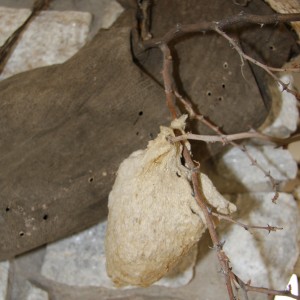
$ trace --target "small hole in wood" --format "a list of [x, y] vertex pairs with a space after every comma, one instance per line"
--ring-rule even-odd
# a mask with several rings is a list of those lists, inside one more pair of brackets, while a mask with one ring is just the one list
[[217, 98], [219, 99], [217, 100], [222, 101], [223, 99], [223, 97], [221, 96]]
[[275, 47], [272, 45], [270, 45], [269, 48], [272, 52], [273, 51], [275, 50]]
[[8, 212], [10, 211], [10, 208], [8, 207], [6, 207], [5, 211]]
[[226, 62], [223, 63], [223, 68], [226, 69], [228, 68], [228, 63]]
[[224, 90], [226, 86], [225, 83], [222, 83], [222, 87]]
[[22, 237], [24, 236], [24, 232], [22, 230], [20, 233], [19, 231], [19, 236]]
[[143, 115], [143, 111], [141, 111], [138, 113], [140, 117], [141, 116]]
[[45, 222], [48, 218], [48, 214], [46, 214], [43, 216], [43, 220], [45, 220]]
[[179, 177], [180, 179], [181, 176], [182, 175], [178, 172], [176, 172], [177, 177]]
[[207, 91], [207, 96], [211, 96], [213, 94], [209, 91]]
[[92, 176], [90, 179], [89, 177], [89, 181], [90, 183], [93, 182], [93, 181], [94, 180]]
[[136, 136], [140, 135], [139, 134], [139, 132], [136, 132]]

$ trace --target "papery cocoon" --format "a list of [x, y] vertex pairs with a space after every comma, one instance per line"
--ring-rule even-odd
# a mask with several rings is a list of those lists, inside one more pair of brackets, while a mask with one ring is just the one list
[[[147, 149], [134, 152], [126, 159], [120, 165], [115, 183], [109, 196], [109, 210], [105, 249], [106, 253], [106, 266], [108, 274], [117, 286], [129, 285], [148, 286], [161, 278], [185, 256], [194, 244], [198, 242], [206, 227], [203, 215], [194, 198], [189, 178], [189, 171], [182, 165], [181, 160], [182, 145], [178, 143], [171, 144], [168, 140], [168, 136], [174, 136], [173, 128], [161, 127], [161, 131], [155, 140], [149, 142]], [[212, 205], [221, 208], [220, 212], [229, 213], [235, 210], [235, 206], [223, 198], [214, 187], [208, 177], [202, 174], [201, 179], [203, 194]], [[185, 117], [172, 122], [172, 127], [183, 130]], [[207, 198], [213, 196], [213, 201]]]

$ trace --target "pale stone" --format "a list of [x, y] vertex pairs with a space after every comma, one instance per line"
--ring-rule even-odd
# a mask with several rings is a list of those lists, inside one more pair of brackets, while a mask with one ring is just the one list
[[29, 291], [28, 291], [26, 300], [49, 300], [49, 297], [47, 292], [34, 286], [30, 284], [30, 286]]
[[[92, 17], [90, 13], [80, 12], [69, 12], [47, 11], [42, 11], [29, 25], [18, 42], [1, 75], [0, 80], [18, 73], [35, 68], [58, 63], [62, 63], [75, 54], [86, 42]], [[20, 18], [16, 17], [12, 19], [0, 18], [0, 28], [6, 28], [2, 35], [1, 40], [5, 41], [13, 31], [20, 26], [20, 19], [23, 20], [28, 11], [26, 10], [14, 10], [16, 16], [20, 14]], [[12, 9], [2, 8], [0, 10], [4, 14], [8, 11], [12, 16], [14, 13]]]
[[101, 28], [105, 28], [106, 29], [110, 27], [124, 10], [122, 6], [118, 3], [115, 1], [108, 0], [110, 1], [106, 1], [102, 4], [104, 4], [103, 15], [101, 19]]
[[41, 273], [48, 278], [64, 284], [79, 286], [95, 286], [112, 287], [112, 283], [106, 274], [105, 267], [104, 242], [106, 226], [106, 222], [103, 222], [80, 233], [47, 246], [45, 258]]
[[[222, 178], [223, 186], [224, 184], [223, 190], [233, 193], [239, 191], [267, 192], [273, 190], [273, 188], [269, 178], [264, 175], [262, 171], [252, 164], [248, 157], [238, 147], [233, 147], [226, 152], [219, 160], [217, 163], [217, 168], [218, 176]], [[271, 145], [261, 145], [245, 144], [248, 152], [266, 172], [270, 172], [274, 179], [280, 182], [284, 182], [295, 178], [297, 174], [297, 164], [294, 160], [289, 151], [280, 148], [276, 149]], [[232, 186], [234, 190], [230, 190]]]
[[251, 279], [251, 284], [255, 286], [261, 286], [279, 289], [284, 289], [292, 273], [299, 254], [299, 248], [297, 239], [299, 228], [299, 215], [296, 202], [291, 194], [280, 193], [277, 204], [272, 203], [273, 193], [252, 193], [248, 194], [241, 194], [237, 196], [238, 217], [236, 219], [242, 223], [263, 226], [274, 226], [283, 227], [283, 230], [269, 233], [265, 230], [252, 229], [251, 233], [234, 224], [222, 232], [221, 239], [225, 241], [224, 249], [230, 259], [234, 272], [245, 282]]
[[21, 26], [30, 14], [30, 10], [28, 9], [17, 9], [2, 7], [0, 7], [0, 45], [3, 45], [9, 36], [20, 26]]
[[[284, 138], [288, 137], [297, 129], [297, 125], [299, 117], [299, 114], [297, 106], [297, 101], [294, 95], [286, 91], [282, 91], [282, 87], [278, 85], [279, 84], [273, 81], [269, 83], [269, 91], [271, 95], [272, 99], [272, 107], [267, 119], [265, 121], [263, 125], [261, 126], [259, 131], [261, 131], [265, 134], [272, 136]], [[290, 83], [289, 88], [295, 89], [294, 83], [294, 79], [293, 75], [286, 74], [278, 77], [285, 83]], [[284, 67], [290, 67], [290, 64], [289, 64]]]
[[[70, 237], [47, 246], [46, 253], [41, 273], [46, 277], [61, 283], [76, 286], [95, 286], [115, 289], [112, 281], [107, 275], [105, 266], [106, 260], [104, 251], [104, 247], [106, 226], [106, 220], [93, 227]], [[156, 285], [171, 287], [180, 287], [192, 281], [197, 252], [196, 246], [181, 264], [166, 276], [156, 283]]]
[[9, 262], [7, 261], [3, 261], [5, 262], [0, 262], [0, 299], [6, 299], [7, 291], [8, 280], [9, 268]]

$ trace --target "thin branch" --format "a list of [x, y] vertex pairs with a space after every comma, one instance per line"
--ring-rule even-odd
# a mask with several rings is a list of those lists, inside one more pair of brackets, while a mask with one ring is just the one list
[[242, 132], [244, 133], [240, 133], [225, 135], [226, 134], [216, 135], [201, 135], [189, 133], [184, 134], [179, 136], [173, 137], [171, 139], [172, 142], [176, 142], [184, 140], [195, 140], [207, 142], [209, 143], [220, 142], [223, 144], [228, 144], [230, 141], [246, 139], [250, 139], [254, 138], [263, 140], [273, 142], [279, 145], [286, 145], [293, 142], [298, 141], [300, 140], [300, 135], [298, 134], [293, 136], [289, 138], [283, 138], [285, 139], [270, 136], [257, 132]]
[[[230, 144], [238, 148], [242, 151], [243, 151], [250, 161], [252, 165], [256, 166], [270, 181], [272, 185], [272, 187], [275, 193], [272, 199], [273, 204], [274, 202], [275, 204], [279, 196], [279, 182], [272, 176], [270, 172], [267, 172], [252, 156], [244, 145], [240, 145], [236, 143], [233, 141], [229, 141], [229, 145]], [[187, 111], [193, 120], [194, 119], [198, 120], [201, 122], [209, 128], [216, 132], [220, 137], [224, 136], [224, 133], [215, 125], [210, 121], [200, 114], [197, 114], [193, 108], [191, 103], [183, 97], [181, 96], [177, 90], [175, 90], [174, 93], [179, 100], [184, 106]]]
[[261, 25], [281, 23], [288, 22], [296, 21], [300, 21], [300, 14], [283, 14], [261, 15], [257, 15], [241, 13], [231, 17], [229, 17], [217, 22], [213, 21], [202, 21], [195, 24], [177, 24], [174, 28], [169, 31], [162, 37], [149, 40], [143, 42], [142, 46], [146, 49], [157, 47], [163, 43], [167, 44], [171, 41], [186, 34], [191, 33], [197, 33], [211, 31], [215, 31], [216, 24], [219, 29], [224, 29], [233, 25], [237, 24], [241, 24], [248, 23]]
[[281, 296], [285, 296], [289, 297], [293, 299], [300, 299], [300, 296], [295, 295], [290, 292], [292, 291], [286, 290], [277, 290], [260, 287], [250, 286], [252, 285], [246, 284], [245, 283], [245, 287], [248, 293], [249, 291], [254, 292], [261, 293], [274, 296], [278, 295]]
[[231, 216], [220, 214], [215, 212], [209, 211], [209, 213], [216, 217], [220, 220], [221, 219], [225, 220], [229, 222], [237, 225], [243, 228], [248, 231], [251, 229], [259, 229], [268, 231], [269, 233], [271, 232], [275, 232], [279, 230], [283, 230], [283, 228], [282, 227], [270, 226], [271, 225], [264, 226], [248, 225], [241, 222], [235, 220], [230, 217]]
[[276, 81], [282, 86], [283, 91], [286, 91], [292, 94], [299, 100], [300, 100], [300, 95], [294, 90], [289, 88], [289, 83], [285, 83], [273, 73], [271, 72], [274, 71], [280, 72], [285, 71], [295, 71], [299, 72], [300, 70], [299, 68], [288, 68], [284, 69], [278, 68], [274, 68], [266, 65], [256, 60], [244, 53], [237, 43], [234, 40], [234, 39], [229, 36], [224, 32], [220, 30], [218, 26], [215, 26], [215, 31], [225, 38], [225, 39], [229, 41], [229, 42], [238, 53], [240, 55], [242, 63], [242, 67], [244, 64], [244, 59], [258, 66], [264, 70]]
[[[234, 300], [235, 298], [233, 291], [229, 274], [230, 272], [229, 260], [222, 248], [222, 244], [219, 240], [217, 233], [215, 229], [214, 224], [212, 217], [209, 213], [201, 192], [199, 178], [198, 174], [199, 170], [199, 165], [196, 165], [192, 159], [189, 151], [184, 143], [182, 143], [183, 147], [183, 155], [186, 164], [189, 169], [193, 171], [191, 176], [194, 194], [196, 200], [202, 211], [204, 215], [207, 227], [214, 245], [214, 248], [217, 249], [217, 254], [225, 279], [228, 293], [230, 300]], [[163, 68], [162, 72], [165, 90], [167, 104], [172, 115], [173, 119], [177, 117], [176, 109], [175, 109], [173, 99], [169, 96], [174, 96], [172, 91], [175, 85], [172, 75], [173, 70], [172, 67], [172, 58], [171, 53], [169, 48], [166, 44], [162, 44], [160, 48], [162, 52], [163, 56]]]

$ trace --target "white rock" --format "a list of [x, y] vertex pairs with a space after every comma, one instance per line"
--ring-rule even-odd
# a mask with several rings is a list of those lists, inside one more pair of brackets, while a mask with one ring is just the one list
[[264, 226], [274, 226], [283, 227], [283, 230], [269, 233], [264, 230], [251, 230], [252, 234], [240, 227], [235, 225], [230, 226], [229, 230], [223, 232], [221, 239], [226, 241], [224, 247], [225, 251], [229, 257], [235, 273], [245, 281], [251, 280], [251, 284], [255, 286], [261, 286], [279, 289], [285, 289], [287, 283], [291, 275], [299, 254], [297, 238], [299, 227], [298, 220], [299, 216], [296, 203], [292, 195], [281, 193], [278, 200], [278, 204], [272, 204], [273, 193], [251, 193], [249, 194], [240, 194], [237, 199], [238, 215], [238, 221], [248, 224]]
[[118, 2], [109, 0], [107, 1], [103, 1], [103, 4], [102, 4], [104, 8], [103, 11], [103, 15], [101, 19], [101, 28], [105, 28], [106, 29], [110, 27], [115, 21], [118, 17], [124, 10], [123, 8]]
[[[294, 95], [286, 91], [282, 91], [282, 87], [275, 82], [269, 83], [269, 90], [271, 94], [272, 100], [272, 107], [268, 117], [262, 126], [260, 130], [264, 133], [272, 136], [286, 138], [297, 129], [297, 123], [299, 118], [299, 114], [297, 106], [297, 101]], [[281, 80], [286, 83], [290, 83], [290, 88], [293, 89], [295, 88], [293, 84], [294, 82], [294, 76], [286, 74], [280, 77]]]
[[[106, 261], [104, 251], [104, 246], [106, 226], [106, 221], [103, 222], [80, 233], [52, 244], [48, 245], [41, 273], [48, 278], [56, 281], [60, 283], [76, 286], [95, 286], [115, 289], [111, 280], [107, 275], [105, 265]], [[186, 259], [173, 271], [156, 283], [156, 285], [175, 287], [179, 287], [188, 283], [192, 280], [197, 253], [197, 248], [194, 248]]]
[[20, 26], [21, 26], [26, 19], [30, 14], [30, 10], [28, 9], [17, 9], [2, 7], [0, 7], [0, 45], [3, 45], [7, 38]]
[[112, 283], [106, 274], [105, 267], [104, 245], [104, 241], [106, 226], [106, 222], [103, 222], [80, 233], [47, 246], [47, 249], [44, 262], [41, 273], [46, 277], [65, 284], [80, 286], [95, 286], [112, 287]]
[[49, 298], [48, 293], [45, 291], [34, 286], [30, 284], [30, 286], [29, 291], [28, 291], [26, 300], [48, 300]]
[[[267, 192], [273, 190], [270, 180], [256, 166], [252, 165], [248, 157], [239, 149], [235, 147], [226, 152], [223, 156], [217, 163], [217, 171], [223, 178], [226, 190], [230, 191], [230, 186], [236, 184], [241, 185], [244, 191], [263, 192], [261, 191]], [[258, 163], [278, 181], [283, 182], [296, 177], [297, 173], [297, 164], [294, 160], [289, 151], [281, 149], [276, 149], [271, 145], [256, 145], [246, 144], [247, 150]]]
[[[42, 11], [29, 25], [23, 34], [7, 63], [0, 77], [0, 80], [18, 73], [35, 68], [58, 63], [62, 63], [75, 54], [86, 42], [92, 17], [90, 13], [82, 12], [69, 12], [47, 11]], [[12, 32], [20, 26], [20, 20], [24, 20], [28, 14], [28, 10], [11, 9], [0, 7], [0, 16], [8, 14], [11, 18], [0, 18], [0, 28], [5, 28], [5, 31], [0, 32], [2, 44], [7, 39]]]
[[8, 280], [9, 266], [9, 262], [7, 261], [3, 261], [5, 262], [0, 262], [0, 299], [6, 299], [7, 291]]

